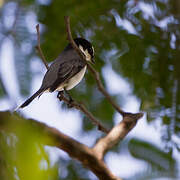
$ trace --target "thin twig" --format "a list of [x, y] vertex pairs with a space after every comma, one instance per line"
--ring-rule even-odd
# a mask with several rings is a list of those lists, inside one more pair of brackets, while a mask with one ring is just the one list
[[47, 70], [49, 69], [49, 67], [45, 57], [41, 49], [40, 42], [40, 35], [39, 28], [39, 24], [37, 24], [36, 27], [37, 33], [37, 37], [38, 45], [36, 47], [44, 64]]
[[[93, 123], [94, 124], [98, 127], [98, 130], [100, 130], [104, 132], [105, 133], [109, 133], [110, 130], [109, 130], [102, 125], [93, 115], [93, 114], [86, 109], [85, 105], [81, 104], [83, 103], [77, 103], [73, 98], [73, 103], [72, 101], [70, 105], [75, 108], [81, 111], [88, 117], [89, 117], [89, 118]], [[69, 104], [69, 100], [62, 94], [61, 95], [60, 100], [62, 100], [67, 104]]]
[[67, 34], [67, 38], [69, 42], [76, 51], [80, 56], [84, 62], [88, 65], [84, 55], [78, 47], [74, 41], [72, 37], [72, 35], [70, 25], [70, 20], [69, 16], [66, 16], [64, 17], [65, 21], [66, 28]]
[[65, 16], [65, 20], [67, 35], [67, 37], [69, 41], [72, 46], [77, 52], [81, 57], [83, 61], [85, 61], [89, 70], [95, 79], [99, 90], [106, 98], [119, 113], [123, 116], [124, 116], [125, 112], [117, 105], [119, 104], [116, 104], [109, 94], [105, 89], [103, 86], [102, 82], [101, 82], [99, 73], [88, 63], [87, 62], [84, 55], [83, 55], [81, 51], [77, 46], [72, 37], [72, 35], [70, 25], [70, 20], [69, 16]]
[[109, 94], [105, 89], [100, 79], [100, 75], [89, 63], [88, 65], [88, 69], [93, 73], [91, 73], [95, 79], [99, 90], [106, 98], [117, 111], [123, 116], [124, 116], [125, 112], [121, 109], [117, 103], [115, 103], [115, 102]]

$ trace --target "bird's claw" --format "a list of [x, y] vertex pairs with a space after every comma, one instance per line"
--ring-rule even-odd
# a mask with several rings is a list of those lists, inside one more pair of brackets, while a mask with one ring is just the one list
[[58, 91], [57, 97], [61, 102], [63, 99], [63, 92], [61, 90], [59, 93]]

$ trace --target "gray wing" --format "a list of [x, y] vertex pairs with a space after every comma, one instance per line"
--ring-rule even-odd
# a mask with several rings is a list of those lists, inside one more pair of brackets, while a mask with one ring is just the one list
[[50, 89], [51, 93], [52, 92], [58, 88], [62, 83], [66, 82], [72, 77], [75, 75], [85, 66], [85, 62], [82, 61], [77, 53], [73, 50], [69, 50], [68, 52], [63, 52], [51, 65], [49, 69], [45, 75], [41, 88], [46, 89]]
[[52, 92], [58, 88], [62, 83], [66, 82], [79, 72], [80, 72], [82, 68], [83, 68], [85, 64], [84, 65], [79, 62], [83, 60], [78, 61], [80, 60], [79, 59], [75, 59], [70, 62], [72, 63], [66, 62], [64, 62], [64, 63], [60, 65], [59, 69], [58, 76], [54, 83], [51, 85], [50, 90]]

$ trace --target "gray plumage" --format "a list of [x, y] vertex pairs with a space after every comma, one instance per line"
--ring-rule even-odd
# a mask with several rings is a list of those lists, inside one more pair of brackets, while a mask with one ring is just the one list
[[[86, 70], [86, 64], [81, 58], [77, 52], [72, 48], [70, 44], [69, 44], [53, 63], [50, 66], [43, 79], [42, 84], [38, 91], [35, 93], [28, 99], [17, 109], [22, 108], [30, 104], [33, 100], [35, 98], [43, 93], [47, 91], [52, 92], [56, 90], [61, 91], [65, 90], [63, 89], [69, 90], [71, 89], [79, 83], [82, 79]], [[81, 38], [76, 38], [75, 41], [76, 43], [84, 54], [85, 54], [86, 58], [87, 61], [91, 61], [91, 59], [94, 55], [94, 51], [91, 44], [86, 40]], [[78, 44], [79, 42], [80, 40], [80, 44]], [[80, 45], [83, 44], [84, 46]]]
[[78, 53], [73, 49], [71, 50], [63, 51], [60, 55], [51, 65], [49, 69], [46, 73], [43, 80], [42, 85], [40, 89], [45, 89], [46, 91], [49, 87], [49, 91], [52, 92], [58, 88], [61, 83], [65, 84], [66, 82], [67, 84], [68, 80], [78, 73], [85, 65], [85, 62], [81, 60], [81, 59]]

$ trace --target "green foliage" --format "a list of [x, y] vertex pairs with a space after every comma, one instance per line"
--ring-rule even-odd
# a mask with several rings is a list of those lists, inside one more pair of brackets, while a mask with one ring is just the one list
[[16, 114], [12, 114], [8, 112], [0, 112], [0, 140], [1, 138], [0, 145], [0, 180], [16, 180], [17, 178], [20, 180], [53, 180], [57, 179], [58, 175], [58, 170], [57, 165], [51, 165], [48, 154], [45, 150], [44, 147], [49, 139], [49, 138], [42, 136], [37, 128], [32, 124], [31, 120], [27, 120], [20, 116]]

